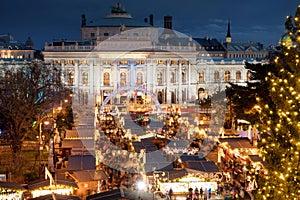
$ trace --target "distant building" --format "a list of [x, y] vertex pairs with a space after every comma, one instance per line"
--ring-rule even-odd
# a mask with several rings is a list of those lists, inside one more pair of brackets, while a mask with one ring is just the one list
[[226, 52], [225, 57], [225, 58], [242, 59], [240, 58], [249, 59], [253, 59], [260, 60], [266, 58], [268, 55], [268, 50], [264, 47], [262, 43], [258, 42], [233, 42], [231, 37], [230, 26], [230, 22], [228, 22], [228, 28], [226, 38], [226, 42], [222, 44]]
[[30, 60], [34, 58], [34, 55], [35, 51], [33, 48], [33, 43], [29, 36], [29, 38], [27, 40], [24, 44], [13, 40], [13, 37], [10, 35], [3, 35], [1, 36], [0, 37], [0, 60]]

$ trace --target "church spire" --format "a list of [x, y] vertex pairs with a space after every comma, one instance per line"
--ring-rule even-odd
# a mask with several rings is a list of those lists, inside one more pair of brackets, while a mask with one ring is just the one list
[[228, 20], [228, 25], [226, 38], [226, 42], [229, 43], [231, 42], [231, 38], [230, 25], [230, 20]]

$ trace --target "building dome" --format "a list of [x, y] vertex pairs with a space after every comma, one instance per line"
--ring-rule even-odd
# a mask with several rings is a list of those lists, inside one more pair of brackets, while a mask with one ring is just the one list
[[280, 45], [288, 47], [293, 45], [293, 42], [290, 36], [286, 33], [287, 34], [285, 34], [280, 38], [279, 45]]
[[34, 45], [34, 44], [30, 37], [28, 37], [25, 43], [25, 46], [28, 48], [33, 49]]

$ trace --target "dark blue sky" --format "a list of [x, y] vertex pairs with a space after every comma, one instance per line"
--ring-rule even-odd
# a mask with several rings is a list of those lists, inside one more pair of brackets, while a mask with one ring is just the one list
[[35, 44], [35, 48], [40, 49], [44, 47], [45, 42], [50, 42], [54, 39], [80, 39], [81, 14], [85, 14], [88, 20], [95, 20], [103, 18], [106, 14], [110, 12], [110, 8], [117, 2], [120, 2], [128, 12], [132, 14], [135, 19], [141, 21], [150, 14], [154, 14], [154, 26], [163, 27], [163, 15], [173, 15], [173, 28], [177, 31], [195, 37], [211, 37], [220, 40], [224, 40], [226, 35], [228, 18], [231, 20], [231, 34], [233, 41], [258, 41], [263, 43], [267, 46], [271, 44], [277, 44], [280, 37], [284, 32], [284, 23], [287, 15], [294, 15], [297, 7], [300, 3], [300, 0], [252, 0], [248, 1], [232, 0], [117, 0], [115, 1], [109, 0], [9, 0], [5, 0], [1, 2], [0, 9], [1, 22], [0, 29], [0, 35], [7, 34], [11, 34], [16, 41], [24, 42], [29, 35]]

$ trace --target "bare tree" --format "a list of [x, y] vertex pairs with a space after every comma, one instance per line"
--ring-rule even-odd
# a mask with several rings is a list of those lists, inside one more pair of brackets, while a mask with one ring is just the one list
[[70, 94], [70, 90], [65, 87], [61, 80], [61, 72], [54, 66], [48, 65], [41, 61], [32, 61], [32, 62], [18, 66], [3, 66], [2, 73], [0, 76], [0, 111], [1, 125], [7, 133], [7, 139], [12, 151], [12, 159], [14, 164], [10, 170], [14, 177], [18, 177], [18, 181], [22, 181], [22, 171], [23, 166], [21, 153], [24, 140], [35, 140], [39, 133], [39, 124], [41, 124], [43, 119], [51, 114], [53, 107]]

